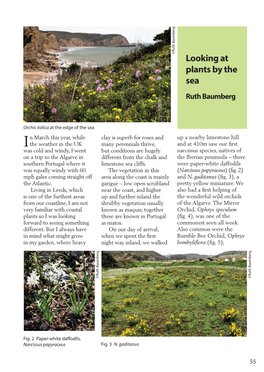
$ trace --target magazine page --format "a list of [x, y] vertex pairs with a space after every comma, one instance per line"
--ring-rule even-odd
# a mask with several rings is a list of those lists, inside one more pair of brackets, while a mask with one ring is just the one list
[[[135, 2], [126, 6], [120, 2], [95, 4], [48, 3], [37, 12], [35, 3], [28, 1], [17, 6], [20, 19], [4, 39], [4, 50], [9, 50], [8, 69], [4, 70], [4, 84], [8, 89], [3, 109], [5, 129], [2, 159], [3, 231], [4, 235], [2, 317], [4, 324], [4, 350], [8, 366], [25, 370], [33, 363], [40, 371], [81, 368], [144, 370], [210, 368], [218, 369], [263, 370], [261, 335], [263, 328], [259, 314], [262, 308], [261, 281], [263, 252], [261, 240], [263, 203], [262, 196], [262, 82], [261, 63], [263, 55], [261, 44], [263, 34], [260, 3], [256, 1], [248, 8], [237, 2], [172, 4], [151, 4]], [[6, 35], [8, 27], [5, 20], [2, 32]]]

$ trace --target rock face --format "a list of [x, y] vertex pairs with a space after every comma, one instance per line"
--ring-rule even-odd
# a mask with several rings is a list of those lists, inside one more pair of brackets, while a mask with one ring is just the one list
[[79, 38], [72, 38], [67, 40], [65, 39], [59, 39], [59, 43], [60, 47], [64, 48], [78, 46], [94, 46], [94, 43], [91, 41], [83, 40]]
[[24, 71], [36, 71], [40, 70], [45, 71], [50, 71], [58, 68], [56, 60], [54, 56], [46, 52], [49, 51], [55, 51], [60, 49], [60, 47], [55, 36], [51, 34], [41, 32], [38, 27], [24, 27], [24, 65]]
[[41, 32], [38, 27], [24, 27], [24, 58], [30, 58], [34, 57], [38, 54], [45, 54], [43, 53], [49, 50], [58, 50], [60, 47], [55, 36], [53, 34]]

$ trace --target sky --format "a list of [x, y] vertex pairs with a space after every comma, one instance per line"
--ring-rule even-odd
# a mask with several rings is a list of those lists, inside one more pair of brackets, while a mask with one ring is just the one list
[[149, 27], [145, 26], [140, 27], [126, 26], [123, 27], [97, 26], [90, 27], [86, 26], [67, 27], [61, 26], [39, 26], [39, 29], [43, 31], [57, 31], [78, 32], [90, 33], [111, 34], [120, 34], [126, 37], [129, 43], [134, 43], [138, 42], [145, 43], [153, 43], [153, 37], [160, 33], [169, 28], [169, 24], [164, 26]]

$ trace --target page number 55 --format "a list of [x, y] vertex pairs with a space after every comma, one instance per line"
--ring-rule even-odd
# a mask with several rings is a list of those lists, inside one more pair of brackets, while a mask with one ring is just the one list
[[256, 364], [256, 359], [250, 359], [250, 364]]

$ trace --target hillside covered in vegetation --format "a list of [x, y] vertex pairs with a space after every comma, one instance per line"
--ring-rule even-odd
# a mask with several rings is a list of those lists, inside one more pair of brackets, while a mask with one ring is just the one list
[[59, 75], [56, 82], [47, 82], [42, 85], [24, 87], [24, 122], [170, 122], [171, 83], [170, 62], [171, 53], [170, 48], [170, 33], [167, 29], [163, 34], [158, 35], [153, 39], [157, 42], [153, 45], [137, 47], [126, 55], [121, 57], [112, 64], [107, 66], [95, 68], [82, 68], [75, 62]]
[[108, 252], [102, 252], [102, 268], [121, 268], [144, 267], [158, 267], [163, 265], [170, 266], [204, 266], [208, 267], [221, 266], [234, 266], [246, 268], [247, 266], [247, 251], [228, 251], [215, 255], [205, 255], [194, 253], [162, 255], [153, 251], [110, 251]]

